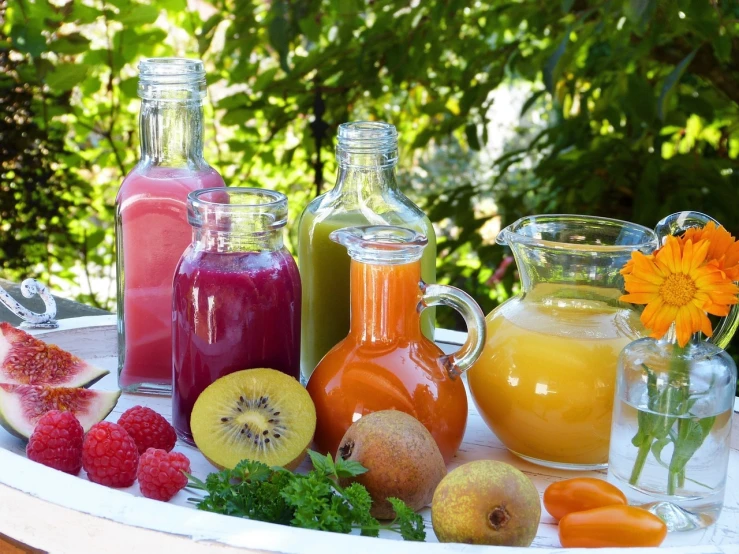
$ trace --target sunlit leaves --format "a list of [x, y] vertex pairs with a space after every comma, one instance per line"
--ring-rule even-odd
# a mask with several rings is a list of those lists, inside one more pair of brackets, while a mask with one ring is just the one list
[[84, 64], [66, 63], [56, 65], [53, 71], [46, 76], [45, 81], [49, 88], [55, 91], [64, 91], [69, 90], [84, 80], [89, 70], [89, 66]]

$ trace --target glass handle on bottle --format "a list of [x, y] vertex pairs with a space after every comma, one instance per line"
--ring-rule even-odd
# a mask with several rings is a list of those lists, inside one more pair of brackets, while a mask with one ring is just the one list
[[[676, 236], [684, 233], [687, 229], [695, 227], [704, 227], [707, 223], [712, 222], [719, 226], [719, 222], [710, 216], [697, 211], [684, 211], [671, 214], [659, 221], [654, 229], [657, 234], [660, 246], [664, 245], [668, 235]], [[730, 310], [728, 315], [722, 318], [714, 331], [713, 336], [708, 340], [720, 348], [726, 348], [739, 327], [739, 304], [734, 304]]]
[[485, 320], [482, 310], [471, 296], [461, 290], [454, 287], [443, 285], [421, 283], [421, 289], [423, 293], [420, 304], [420, 310], [435, 306], [447, 306], [453, 308], [463, 316], [467, 329], [467, 340], [458, 351], [450, 355], [446, 355], [440, 358], [440, 362], [446, 370], [450, 378], [454, 379], [470, 368], [479, 357], [485, 344]]

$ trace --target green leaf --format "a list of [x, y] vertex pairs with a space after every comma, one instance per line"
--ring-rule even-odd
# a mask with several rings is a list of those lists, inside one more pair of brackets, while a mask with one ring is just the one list
[[121, 80], [119, 87], [122, 93], [129, 98], [136, 98], [138, 94], [138, 77], [131, 77]]
[[547, 60], [543, 68], [543, 78], [546, 89], [554, 96], [555, 91], [555, 84], [557, 77], [557, 66], [559, 61], [565, 52], [570, 39], [570, 26], [565, 31], [563, 37], [555, 50]]
[[284, 16], [280, 15], [276, 15], [269, 24], [268, 32], [270, 43], [279, 54], [280, 61], [280, 65], [285, 72], [289, 74], [290, 70], [287, 60], [289, 49], [288, 23]]
[[667, 77], [663, 84], [660, 96], [657, 105], [657, 110], [658, 116], [661, 121], [665, 121], [666, 109], [666, 104], [675, 86], [679, 81], [685, 71], [695, 56], [698, 50], [698, 47], [691, 52], [682, 60], [675, 67]]
[[648, 23], [655, 6], [654, 0], [626, 0], [626, 5], [624, 10], [627, 18], [630, 22], [641, 29], [645, 28]]
[[703, 443], [708, 436], [715, 421], [715, 417], [706, 417], [698, 419], [681, 419], [678, 425], [678, 433], [675, 443], [674, 449], [669, 468], [671, 473], [678, 473], [684, 470], [688, 462]]
[[529, 97], [523, 105], [520, 113], [520, 117], [523, 117], [528, 111], [536, 102], [541, 96], [547, 92], [546, 89], [541, 89], [543, 90], [536, 91], [533, 95]]
[[648, 81], [640, 74], [635, 73], [628, 76], [628, 87], [627, 94], [625, 98], [627, 105], [623, 107], [628, 111], [630, 111], [646, 124], [651, 124], [654, 119], [655, 113], [655, 103], [653, 90]]
[[160, 8], [153, 5], [145, 4], [132, 4], [127, 11], [124, 12], [116, 19], [125, 26], [133, 27], [146, 24], [150, 24], [156, 21], [161, 11]]
[[94, 22], [98, 17], [102, 15], [102, 12], [96, 8], [86, 5], [79, 1], [73, 3], [72, 11], [69, 18], [69, 22], [75, 22], [79, 24], [88, 24]]
[[275, 67], [266, 70], [259, 74], [254, 84], [253, 89], [256, 92], [262, 91], [263, 89], [273, 81], [275, 76], [279, 70], [279, 68]]
[[394, 523], [398, 524], [400, 528], [400, 532], [404, 540], [415, 541], [425, 541], [426, 535], [423, 519], [420, 515], [416, 513], [401, 500], [390, 496], [388, 500], [392, 506], [396, 514], [396, 518]]
[[330, 453], [324, 456], [317, 452], [308, 449], [308, 454], [315, 470], [325, 475], [334, 475], [336, 471], [335, 465]]
[[479, 151], [481, 147], [480, 144], [477, 132], [477, 126], [474, 124], [470, 124], [465, 127], [465, 132], [467, 139], [468, 144], [471, 149], [475, 151]]
[[168, 11], [175, 14], [187, 11], [187, 0], [157, 0], [158, 5], [162, 8]]
[[320, 39], [321, 28], [319, 20], [315, 15], [310, 15], [310, 16], [300, 19], [298, 23], [299, 27], [305, 36], [310, 40], [317, 43]]
[[733, 41], [732, 42], [733, 34], [726, 33], [715, 38], [712, 42], [712, 47], [717, 58], [723, 63], [727, 63], [731, 62]]
[[574, 3], [574, 0], [562, 0], [561, 5], [562, 12], [566, 14], [570, 12]]
[[76, 54], [85, 52], [89, 49], [90, 41], [85, 37], [79, 33], [75, 32], [67, 35], [63, 35], [49, 45], [49, 49], [59, 54]]
[[55, 70], [46, 77], [46, 83], [53, 91], [64, 91], [69, 90], [84, 80], [91, 66], [85, 64], [63, 63], [56, 66]]
[[335, 464], [336, 473], [339, 478], [345, 478], [354, 477], [365, 473], [369, 470], [360, 463], [352, 460], [345, 460], [340, 457], [338, 457]]
[[42, 30], [38, 21], [31, 21], [27, 24], [14, 24], [11, 29], [10, 36], [14, 45], [19, 51], [27, 53], [34, 57], [38, 56], [46, 50], [46, 40], [42, 34]]

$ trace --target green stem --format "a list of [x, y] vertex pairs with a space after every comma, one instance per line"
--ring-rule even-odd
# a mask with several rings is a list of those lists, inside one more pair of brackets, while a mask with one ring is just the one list
[[669, 495], [674, 495], [677, 487], [678, 474], [670, 469], [668, 474], [667, 493]]
[[[673, 354], [668, 375], [668, 386], [679, 383], [679, 389], [675, 387], [674, 401], [669, 402], [665, 412], [673, 416], [683, 415], [688, 412], [689, 382], [689, 376], [684, 375], [690, 371], [685, 362], [684, 355], [686, 348], [675, 344], [673, 348]], [[667, 494], [674, 495], [681, 482], [684, 484], [684, 468], [676, 470], [671, 461], [668, 473]], [[685, 441], [689, 422], [681, 418], [677, 421], [677, 437], [674, 442], [673, 461], [678, 450], [678, 446]]]
[[639, 448], [629, 481], [630, 485], [636, 485], [643, 469], [653, 441], [651, 436], [645, 436]]

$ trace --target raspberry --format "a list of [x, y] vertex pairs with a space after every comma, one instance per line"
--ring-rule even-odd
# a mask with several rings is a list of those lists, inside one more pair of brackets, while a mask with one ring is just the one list
[[101, 422], [93, 426], [85, 436], [83, 444], [82, 464], [88, 475], [90, 481], [112, 487], [127, 487], [132, 485], [136, 479], [139, 456], [135, 442], [121, 425], [108, 422]]
[[81, 469], [82, 461], [83, 428], [73, 413], [56, 410], [51, 410], [40, 418], [29, 440], [26, 450], [29, 459], [47, 466], [76, 476]]
[[118, 422], [129, 433], [136, 443], [139, 454], [143, 454], [148, 448], [162, 449], [168, 452], [173, 449], [177, 439], [175, 431], [165, 418], [150, 408], [140, 406], [136, 406], [123, 413]]
[[180, 490], [186, 486], [188, 479], [182, 472], [190, 472], [190, 461], [184, 454], [157, 449], [150, 448], [141, 455], [138, 471], [138, 478], [141, 492], [145, 497], [157, 500], [168, 501]]

